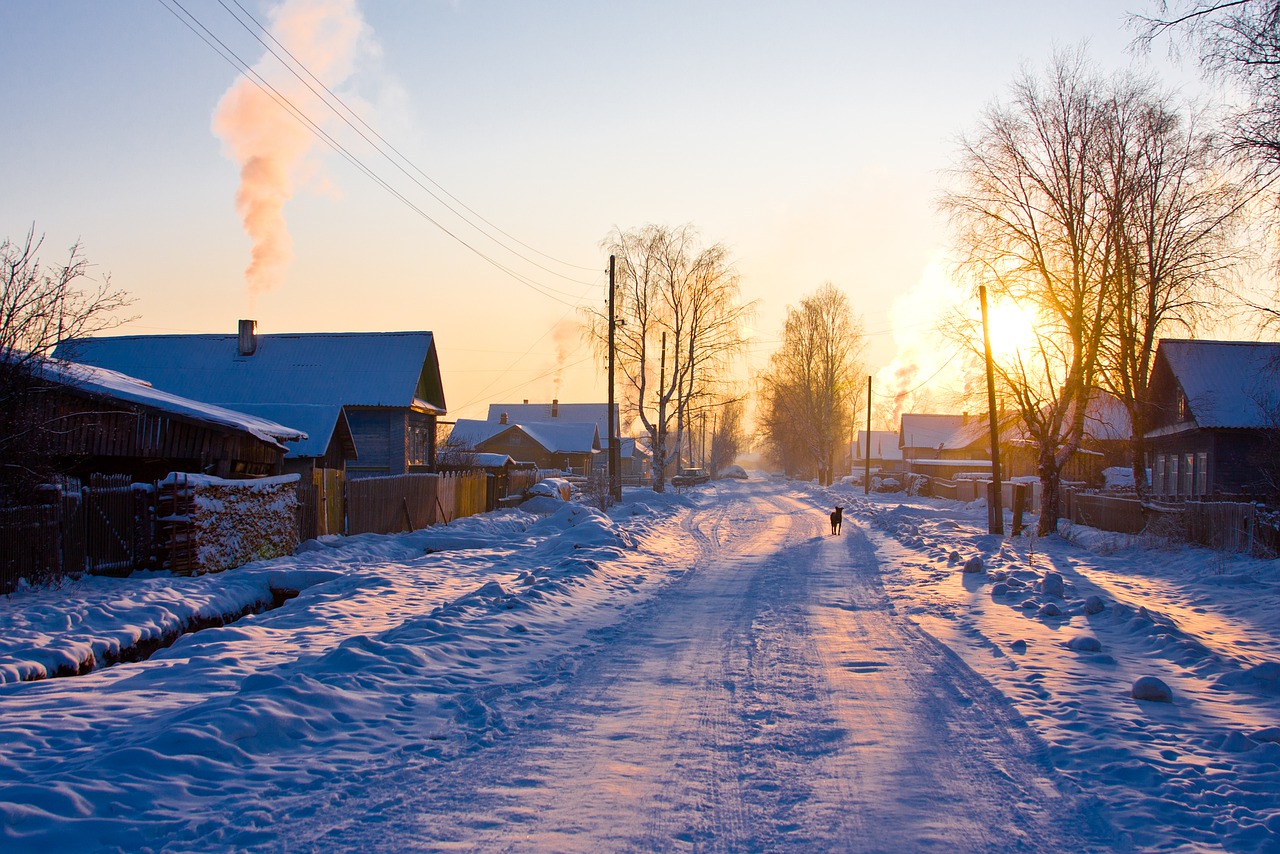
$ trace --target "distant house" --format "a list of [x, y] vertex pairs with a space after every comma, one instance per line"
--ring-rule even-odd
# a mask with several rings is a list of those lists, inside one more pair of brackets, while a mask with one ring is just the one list
[[619, 454], [622, 478], [647, 479], [651, 474], [651, 453], [646, 445], [634, 438], [621, 436], [618, 407], [615, 403], [610, 414], [608, 403], [564, 403], [554, 399], [549, 403], [530, 403], [527, 399], [518, 404], [490, 404], [486, 420], [491, 423], [528, 425], [539, 424], [591, 423], [595, 425], [600, 439], [602, 452], [596, 456], [594, 464], [599, 470], [607, 467], [607, 443], [610, 416], [613, 422], [614, 434], [619, 440]]
[[75, 339], [59, 348], [80, 361], [140, 377], [159, 389], [299, 427], [309, 438], [289, 443], [285, 470], [303, 472], [318, 468], [344, 469], [350, 477], [396, 474], [435, 469], [437, 417], [447, 413], [433, 334], [425, 332], [257, 334], [254, 321], [241, 321], [239, 335], [148, 335]]
[[[899, 434], [895, 431], [872, 430], [870, 434], [870, 461], [873, 467], [879, 467], [883, 469], [898, 468], [903, 456], [902, 450], [899, 445]], [[856, 436], [853, 454], [855, 467], [864, 465], [868, 456], [868, 435], [866, 430], [858, 430]]]
[[155, 388], [141, 380], [110, 370], [53, 359], [32, 360], [32, 374], [49, 388], [38, 396], [38, 419], [57, 428], [49, 431], [50, 452], [67, 474], [128, 474], [136, 483], [158, 480], [172, 472], [201, 473], [223, 478], [239, 478], [281, 474], [286, 443], [306, 441], [306, 433], [260, 417], [189, 399]]
[[901, 416], [898, 444], [904, 470], [910, 472], [946, 478], [962, 473], [991, 471], [989, 434], [986, 418], [960, 414], [927, 414], [905, 413]]
[[[947, 479], [961, 473], [988, 473], [992, 472], [989, 420], [987, 416], [939, 414], [902, 414], [899, 440], [904, 469]], [[1130, 421], [1123, 406], [1113, 396], [1098, 394], [1090, 401], [1085, 417], [1085, 435], [1080, 447], [1063, 470], [1064, 480], [1093, 483], [1100, 481], [1102, 469], [1108, 466], [1128, 464]], [[1016, 413], [1006, 412], [1000, 416], [999, 438], [1002, 478], [1038, 475], [1038, 447], [1028, 435], [1021, 419]]]
[[1158, 344], [1150, 385], [1154, 408], [1151, 429], [1146, 433], [1154, 496], [1167, 499], [1264, 496], [1275, 495], [1280, 458], [1280, 343], [1165, 339]]
[[589, 472], [596, 458], [602, 451], [599, 433], [594, 423], [533, 423], [525, 424], [459, 419], [454, 425], [449, 437], [450, 447], [483, 453], [494, 453], [507, 455], [518, 461], [536, 463], [539, 468], [559, 470], [584, 475]]

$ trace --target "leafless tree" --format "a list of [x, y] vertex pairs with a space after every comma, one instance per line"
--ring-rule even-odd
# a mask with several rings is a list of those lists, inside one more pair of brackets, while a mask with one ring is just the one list
[[1280, 0], [1179, 0], [1172, 2], [1156, 0], [1153, 15], [1131, 15], [1131, 23], [1138, 31], [1137, 46], [1146, 49], [1163, 37], [1171, 37], [1171, 47], [1189, 46], [1198, 52], [1202, 67], [1219, 78], [1237, 84], [1249, 98], [1235, 115], [1233, 142], [1271, 168], [1280, 168]]
[[1123, 403], [1130, 417], [1134, 478], [1140, 497], [1147, 495], [1145, 434], [1151, 422], [1149, 383], [1158, 339], [1179, 328], [1190, 331], [1207, 310], [1219, 303], [1237, 257], [1231, 238], [1256, 190], [1250, 182], [1235, 181], [1216, 155], [1216, 140], [1198, 113], [1178, 105], [1172, 95], [1160, 93], [1151, 82], [1128, 80], [1111, 96], [1111, 114], [1099, 152], [1099, 187], [1111, 197], [1110, 221], [1117, 232], [1113, 324], [1104, 341], [1101, 384]]
[[744, 405], [742, 400], [735, 398], [711, 409], [711, 419], [709, 469], [714, 479], [724, 467], [732, 464], [742, 451], [746, 441], [744, 426]]
[[963, 142], [957, 189], [943, 197], [943, 207], [951, 215], [966, 270], [994, 292], [1036, 313], [1033, 344], [997, 365], [1005, 389], [1038, 449], [1038, 471], [1043, 485], [1039, 534], [1055, 531], [1062, 469], [1081, 445], [1089, 396], [1096, 385], [1104, 337], [1116, 309], [1113, 295], [1117, 234], [1112, 225], [1111, 199], [1096, 186], [1095, 154], [1105, 142], [1109, 111], [1108, 87], [1089, 68], [1081, 52], [1058, 54], [1043, 78], [1024, 71], [1014, 82], [1009, 103], [990, 106], [976, 133]]
[[[604, 249], [617, 257], [615, 312], [621, 322], [616, 329], [616, 357], [625, 390], [625, 406], [640, 420], [652, 443], [655, 491], [664, 491], [666, 467], [680, 461], [689, 419], [696, 401], [710, 394], [743, 344], [743, 326], [753, 310], [753, 304], [741, 302], [739, 280], [726, 248], [719, 244], [703, 247], [693, 226], [673, 227], [649, 225], [628, 231], [615, 230], [603, 242]], [[601, 358], [606, 357], [608, 318], [602, 310], [587, 311], [587, 333]]]
[[91, 335], [125, 322], [115, 314], [130, 302], [125, 293], [112, 287], [109, 278], [93, 282], [79, 242], [71, 247], [64, 265], [45, 265], [39, 258], [44, 236], [37, 236], [33, 225], [22, 241], [4, 240], [0, 245], [0, 502], [24, 501], [31, 489], [45, 480], [49, 474], [48, 443], [53, 426], [44, 418], [41, 400], [48, 390], [35, 369], [63, 340]]
[[861, 323], [853, 315], [846, 295], [829, 282], [788, 310], [780, 348], [771, 356], [769, 366], [760, 376], [760, 431], [774, 455], [789, 471], [816, 472], [821, 483], [833, 482], [837, 449], [843, 447], [858, 411], [862, 352], [865, 345]]

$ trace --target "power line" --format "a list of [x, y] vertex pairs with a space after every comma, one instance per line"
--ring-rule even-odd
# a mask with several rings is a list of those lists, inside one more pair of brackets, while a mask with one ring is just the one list
[[[538, 293], [571, 308], [578, 307], [553, 294], [573, 295], [534, 281], [520, 274], [489, 256], [447, 228], [393, 187], [312, 120], [286, 96], [282, 94], [184, 7], [179, 0], [157, 0], [160, 4], [225, 60], [238, 70], [305, 128], [369, 178], [414, 212], [451, 238], [494, 267]], [[170, 2], [191, 20], [186, 20], [169, 6]]]
[[944, 363], [928, 378], [914, 388], [906, 391], [901, 391], [888, 395], [883, 395], [877, 392], [872, 391], [872, 396], [884, 400], [893, 400], [916, 392], [931, 382], [963, 352], [965, 348], [959, 347], [945, 363]]
[[[312, 81], [324, 91], [324, 96], [236, 14], [224, 0], [218, 0], [219, 4], [254, 38], [339, 118], [413, 182], [465, 222], [498, 245], [525, 261], [553, 275], [581, 284], [591, 284], [563, 275], [521, 254], [486, 232], [416, 178], [399, 162], [387, 153], [387, 149], [436, 188], [482, 222], [526, 249], [564, 266], [582, 270], [594, 271], [595, 267], [586, 267], [561, 260], [545, 253], [511, 235], [478, 213], [439, 184], [388, 141], [372, 127], [286, 47], [237, 0], [231, 0], [242, 13]], [[352, 122], [351, 118], [376, 138], [377, 143]], [[343, 109], [338, 110], [335, 103]]]

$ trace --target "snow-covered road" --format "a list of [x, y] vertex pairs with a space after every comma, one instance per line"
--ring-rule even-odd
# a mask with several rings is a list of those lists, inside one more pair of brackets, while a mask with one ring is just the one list
[[396, 851], [407, 847], [558, 851], [681, 850], [767, 851], [1072, 850], [1089, 848], [1088, 822], [1046, 763], [1043, 748], [1008, 704], [957, 658], [896, 613], [880, 582], [880, 570], [864, 531], [849, 523], [842, 537], [829, 537], [824, 514], [811, 503], [766, 480], [685, 517], [682, 530], [700, 549], [684, 574], [596, 638], [555, 696], [507, 696], [506, 704], [523, 710], [523, 721], [495, 743], [444, 763], [342, 785], [360, 795], [288, 832], [290, 838], [324, 849]]
[[[756, 478], [661, 496], [635, 489], [608, 514], [564, 501], [473, 517], [409, 534], [313, 540], [293, 556], [192, 579], [145, 572], [124, 579], [92, 577], [0, 597], [0, 850], [22, 852], [530, 850], [545, 851], [1277, 851], [1280, 841], [1280, 563], [1175, 545], [1117, 541], [1085, 528], [1042, 540], [987, 536], [980, 506]], [[299, 591], [280, 608], [179, 637], [180, 630], [240, 613], [276, 590]], [[1138, 677], [1158, 677], [1172, 688], [1172, 703], [1135, 701], [1130, 688]], [[156, 646], [178, 637], [145, 661], [108, 666], [131, 644]], [[828, 535], [830, 503], [846, 504], [844, 536]], [[986, 571], [960, 571], [973, 556]]]

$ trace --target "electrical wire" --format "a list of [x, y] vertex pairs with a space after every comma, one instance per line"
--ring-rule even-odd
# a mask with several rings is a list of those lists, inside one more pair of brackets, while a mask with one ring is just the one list
[[[396, 199], [445, 234], [491, 265], [537, 293], [571, 308], [578, 308], [577, 304], [567, 302], [554, 294], [573, 295], [534, 281], [520, 274], [483, 252], [439, 222], [393, 187], [324, 130], [266, 80], [183, 6], [180, 0], [156, 0], [226, 61], [238, 70], [305, 128]], [[175, 6], [191, 20], [185, 20], [169, 4]]]
[[960, 347], [928, 378], [914, 388], [906, 391], [901, 391], [888, 395], [884, 395], [872, 390], [872, 397], [884, 400], [895, 400], [908, 395], [913, 394], [923, 388], [931, 382], [946, 368], [951, 365], [960, 354], [964, 352], [964, 348]]
[[[523, 247], [554, 262], [576, 269], [594, 271], [595, 267], [586, 267], [561, 260], [539, 250], [511, 235], [478, 213], [443, 187], [383, 137], [310, 70], [237, 0], [230, 0], [272, 44], [268, 43], [231, 9], [224, 0], [218, 0], [219, 4], [253, 37], [340, 119], [419, 187], [469, 225], [501, 247], [527, 262], [553, 275], [581, 284], [590, 284], [559, 273], [521, 254], [486, 232], [416, 178], [402, 163], [406, 164], [442, 193], [489, 227]], [[293, 64], [285, 61], [271, 44], [285, 53]], [[321, 94], [306, 78], [309, 78], [326, 93]], [[306, 73], [305, 79], [293, 66]], [[389, 154], [388, 150], [396, 155], [398, 161]], [[357, 128], [352, 119], [361, 126]]]

